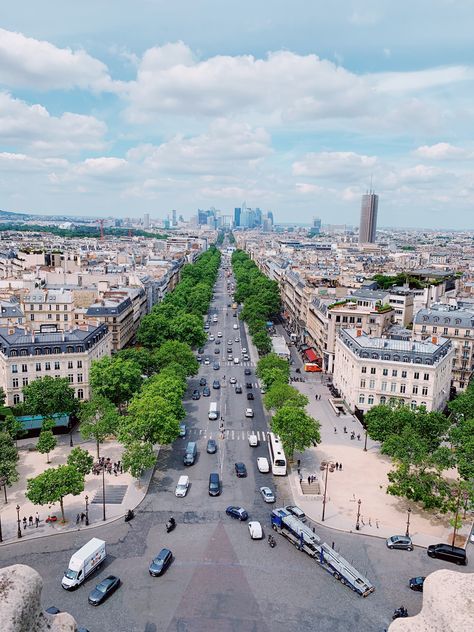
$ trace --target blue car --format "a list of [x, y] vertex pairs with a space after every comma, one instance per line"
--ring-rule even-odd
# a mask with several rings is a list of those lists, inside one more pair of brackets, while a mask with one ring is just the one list
[[248, 514], [246, 510], [244, 508], [236, 506], [229, 506], [226, 510], [226, 514], [231, 517], [237, 519], [241, 521], [246, 521], [248, 518]]

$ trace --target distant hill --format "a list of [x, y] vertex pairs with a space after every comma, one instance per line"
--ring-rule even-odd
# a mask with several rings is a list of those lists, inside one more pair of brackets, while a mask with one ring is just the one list
[[7, 211], [0, 210], [0, 220], [4, 220], [8, 219], [15, 220], [23, 220], [25, 221], [31, 218], [32, 216], [28, 214], [11, 212]]

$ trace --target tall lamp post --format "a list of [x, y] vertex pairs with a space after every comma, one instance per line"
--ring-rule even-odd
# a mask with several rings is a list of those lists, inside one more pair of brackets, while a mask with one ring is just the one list
[[360, 512], [361, 500], [360, 498], [357, 502], [358, 504], [358, 508], [356, 522], [355, 528], [356, 530], [360, 530]]
[[406, 537], [409, 537], [410, 522], [411, 510], [412, 512], [411, 508], [408, 508], [407, 511], [407, 516], [406, 531], [405, 533]]
[[0, 487], [4, 487], [4, 490], [5, 504], [8, 503], [6, 489], [7, 479], [5, 476], [1, 476], [0, 479]]
[[86, 510], [85, 511], [86, 519], [85, 517], [86, 522], [86, 526], [89, 526], [89, 512], [88, 514], [89, 508], [88, 510], [89, 502], [89, 498], [87, 494], [85, 497]]
[[367, 428], [365, 428], [365, 433], [364, 446], [363, 451], [367, 451], [367, 441], [368, 435]]
[[321, 469], [325, 471], [325, 482], [323, 499], [322, 514], [322, 521], [326, 520], [325, 519], [325, 509], [326, 505], [327, 489], [328, 473], [334, 471], [334, 463], [330, 462], [321, 462]]
[[20, 507], [17, 503], [16, 509], [17, 513], [17, 538], [19, 538], [19, 540], [22, 536], [21, 530], [20, 515]]
[[3, 542], [2, 527], [1, 518], [1, 514], [0, 516], [0, 543]]
[[105, 500], [105, 463], [102, 468], [102, 481], [103, 485], [102, 486], [103, 515], [103, 521], [107, 520], [106, 519]]

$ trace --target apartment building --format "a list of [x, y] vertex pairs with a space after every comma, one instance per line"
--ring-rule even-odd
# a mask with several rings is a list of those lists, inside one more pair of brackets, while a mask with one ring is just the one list
[[336, 344], [333, 382], [350, 409], [357, 413], [365, 413], [372, 407], [379, 404], [393, 404], [402, 403], [412, 407], [425, 406], [428, 411], [442, 410], [449, 399], [451, 376], [451, 366], [454, 355], [454, 349], [450, 339], [433, 337], [430, 341], [409, 341], [367, 336], [360, 328], [339, 329]]
[[423, 340], [435, 336], [442, 336], [451, 340], [454, 348], [454, 354], [452, 366], [452, 386], [457, 390], [465, 390], [471, 381], [474, 369], [474, 308], [462, 307], [462, 308], [452, 305], [436, 304], [427, 309], [422, 309], [415, 315], [413, 327], [414, 335]]
[[6, 326], [18, 324], [22, 324], [24, 321], [24, 315], [21, 309], [20, 305], [14, 297], [9, 300], [0, 300], [0, 326]]
[[42, 325], [40, 331], [32, 333], [18, 327], [0, 327], [0, 386], [6, 394], [6, 402], [7, 406], [16, 405], [22, 401], [22, 388], [35, 379], [46, 376], [67, 378], [74, 389], [76, 397], [81, 400], [90, 398], [89, 374], [92, 361], [111, 355], [111, 335], [105, 325], [67, 331], [61, 331], [53, 325]]
[[351, 297], [356, 298], [361, 305], [370, 306], [378, 303], [382, 305], [390, 305], [394, 308], [393, 319], [394, 323], [404, 327], [408, 326], [413, 320], [414, 292], [407, 288], [393, 286], [386, 290], [375, 290], [362, 287], [351, 293]]
[[59, 289], [36, 289], [31, 291], [23, 296], [22, 304], [25, 317], [26, 323], [32, 329], [39, 329], [41, 324], [50, 324], [55, 323], [59, 329], [67, 329], [73, 326], [74, 318], [74, 302], [73, 293], [69, 290], [61, 288]]

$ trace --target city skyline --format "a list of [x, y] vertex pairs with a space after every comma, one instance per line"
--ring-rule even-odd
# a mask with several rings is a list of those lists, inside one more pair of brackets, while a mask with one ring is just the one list
[[[153, 2], [145, 2], [138, 13], [120, 0], [112, 17], [106, 8], [95, 8], [92, 21], [84, 7], [63, 7], [52, 1], [44, 3], [39, 17], [31, 0], [5, 8], [0, 33], [0, 145], [0, 208], [7, 211], [51, 214], [127, 217], [165, 217], [174, 210], [188, 220], [200, 209], [214, 206], [231, 215], [244, 199], [253, 208], [273, 211], [276, 223], [310, 223], [315, 215], [326, 223], [358, 225], [360, 197], [372, 183], [383, 199], [377, 225], [437, 229], [470, 229], [474, 192], [470, 168], [474, 147], [465, 132], [473, 123], [469, 105], [473, 82], [472, 43], [467, 25], [472, 22], [473, 10], [464, 2], [434, 3], [427, 18], [421, 1], [409, 5], [412, 18], [408, 30], [403, 9], [372, 2], [352, 2], [346, 11], [296, 2], [291, 12], [277, 2], [270, 18], [264, 7], [253, 7], [245, 0], [236, 10], [208, 0], [200, 10], [184, 1], [179, 10]], [[211, 15], [216, 29], [200, 28]], [[403, 47], [398, 35], [404, 24]]]

